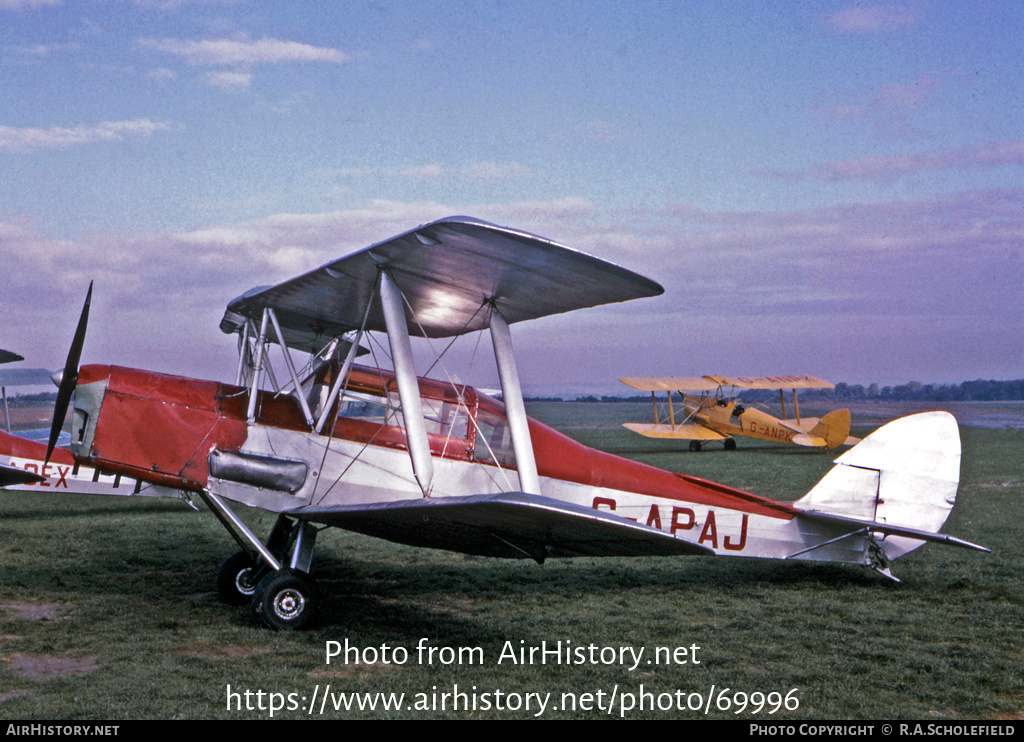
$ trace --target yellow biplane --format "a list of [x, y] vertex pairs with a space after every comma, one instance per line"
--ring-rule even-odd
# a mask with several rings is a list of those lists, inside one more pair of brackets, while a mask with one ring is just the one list
[[[626, 377], [619, 380], [636, 390], [651, 392], [655, 423], [624, 423], [625, 427], [645, 437], [661, 439], [690, 440], [690, 451], [700, 451], [705, 442], [722, 440], [725, 450], [736, 449], [735, 435], [829, 450], [858, 443], [858, 439], [849, 436], [850, 414], [846, 409], [833, 410], [820, 418], [801, 418], [797, 396], [797, 389], [815, 389], [834, 388], [833, 384], [808, 375], [785, 375], [758, 377], [738, 377], [706, 376], [699, 378], [657, 377]], [[795, 419], [779, 419], [753, 406], [745, 405], [734, 396], [737, 389], [779, 390], [782, 416], [786, 418], [785, 390], [791, 390]], [[682, 421], [677, 421], [672, 392], [680, 392], [683, 404]], [[667, 417], [658, 409], [657, 392], [667, 393]], [[700, 392], [696, 396], [685, 392]]]

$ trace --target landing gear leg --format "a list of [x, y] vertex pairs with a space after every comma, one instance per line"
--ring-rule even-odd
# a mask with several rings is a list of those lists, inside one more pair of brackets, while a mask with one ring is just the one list
[[242, 549], [228, 558], [222, 565], [217, 578], [218, 593], [227, 603], [242, 604], [249, 601], [254, 615], [267, 627], [280, 630], [305, 628], [316, 617], [320, 603], [320, 593], [315, 581], [308, 573], [312, 562], [317, 530], [310, 522], [296, 521], [284, 515], [279, 515], [265, 546], [217, 495], [204, 491], [201, 496]]
[[290, 527], [287, 565], [278, 571], [267, 574], [256, 586], [252, 597], [251, 608], [254, 615], [264, 626], [277, 630], [297, 630], [309, 626], [318, 613], [321, 600], [318, 586], [309, 573], [317, 531], [311, 523], [301, 521]]

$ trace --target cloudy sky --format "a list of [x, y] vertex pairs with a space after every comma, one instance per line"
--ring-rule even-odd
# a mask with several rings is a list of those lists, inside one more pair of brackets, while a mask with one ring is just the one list
[[[254, 285], [274, 283], [427, 221], [460, 213], [527, 230], [627, 266], [664, 284], [664, 296], [517, 325], [512, 330], [527, 393], [624, 392], [619, 375], [808, 374], [854, 383], [950, 382], [1024, 377], [1024, 4], [1013, 2], [648, 2], [641, 1], [248, 2], [242, 0], [0, 0], [0, 347], [20, 352], [32, 366], [60, 367], [89, 281], [97, 284], [84, 362], [110, 362], [217, 379], [233, 376], [235, 345], [217, 329], [226, 302]], [[475, 360], [474, 383], [492, 386], [495, 377]]]

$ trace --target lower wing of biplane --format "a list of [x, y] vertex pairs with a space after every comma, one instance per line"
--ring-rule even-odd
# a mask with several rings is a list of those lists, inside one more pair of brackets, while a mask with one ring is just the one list
[[658, 439], [702, 441], [720, 441], [730, 439], [730, 435], [724, 434], [705, 426], [688, 423], [675, 424], [663, 423], [624, 423], [623, 427], [646, 437]]
[[289, 512], [291, 516], [404, 544], [497, 558], [528, 558], [543, 564], [546, 558], [573, 557], [713, 555], [713, 549], [672, 537], [664, 531], [599, 510], [540, 496], [509, 493], [419, 499], [366, 505], [310, 507]]
[[[800, 446], [832, 450], [843, 445], [854, 445], [858, 439], [849, 436], [850, 415], [848, 410], [833, 410], [820, 418], [801, 418], [796, 390], [834, 388], [831, 383], [806, 375], [739, 377], [705, 376], [698, 378], [666, 377], [624, 377], [619, 380], [637, 390], [651, 392], [654, 415], [654, 423], [625, 423], [624, 427], [648, 438], [690, 441], [690, 449], [698, 452], [707, 441], [723, 441], [727, 449], [735, 449], [735, 438], [739, 436], [788, 443]], [[783, 418], [777, 418], [758, 408], [744, 405], [734, 397], [736, 389], [765, 390], [779, 390]], [[791, 389], [795, 419], [786, 419], [786, 402], [784, 392]], [[682, 394], [681, 419], [677, 422], [677, 408], [673, 403], [673, 393]], [[666, 393], [666, 404], [659, 407], [657, 395], [660, 391]], [[690, 396], [685, 392], [699, 392], [701, 396]], [[727, 395], [724, 390], [728, 387], [732, 389]]]

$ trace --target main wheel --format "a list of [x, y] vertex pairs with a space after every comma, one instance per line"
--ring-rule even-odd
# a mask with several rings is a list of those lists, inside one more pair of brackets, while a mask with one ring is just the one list
[[297, 630], [308, 626], [314, 619], [319, 608], [320, 598], [319, 591], [314, 580], [306, 573], [296, 570], [285, 568], [277, 572], [272, 572], [262, 579], [256, 587], [252, 600], [252, 610], [257, 619], [269, 628], [277, 630]]
[[701, 452], [701, 443], [698, 441], [691, 441], [689, 445], [689, 450], [692, 452]]
[[219, 596], [224, 602], [235, 605], [242, 605], [251, 601], [260, 577], [258, 567], [246, 552], [240, 551], [228, 557], [220, 567], [217, 577], [217, 587]]
[[724, 450], [736, 450], [737, 445], [735, 439], [729, 438], [724, 441]]

